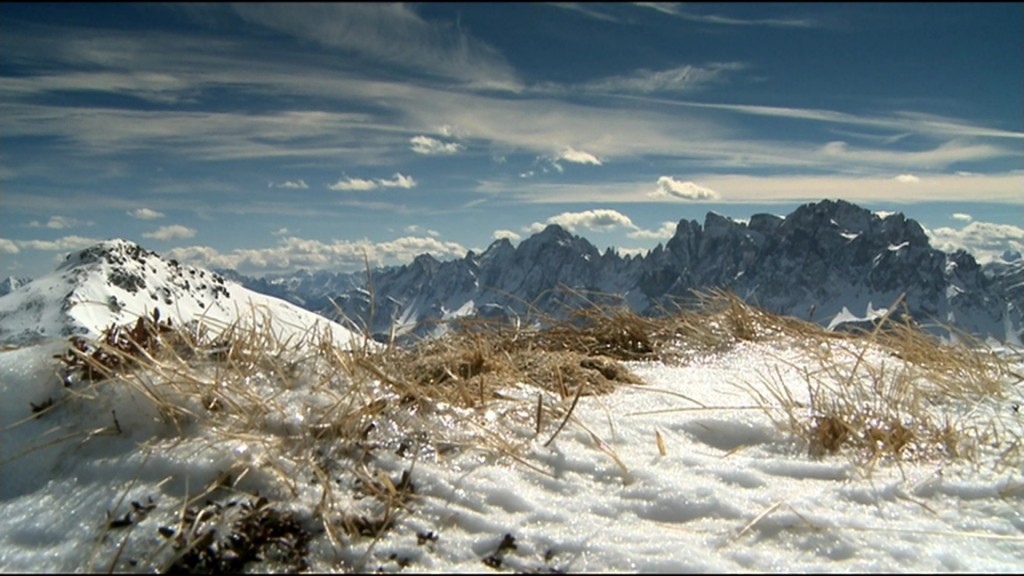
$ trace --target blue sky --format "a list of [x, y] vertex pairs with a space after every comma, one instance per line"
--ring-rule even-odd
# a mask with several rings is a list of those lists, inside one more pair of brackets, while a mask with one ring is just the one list
[[559, 223], [603, 247], [638, 253], [668, 239], [679, 219], [702, 219], [709, 210], [742, 219], [760, 211], [786, 215], [801, 203], [839, 197], [878, 211], [900, 211], [922, 222], [940, 248], [969, 247], [988, 258], [1008, 248], [1020, 250], [1024, 231], [1024, 87], [1021, 4], [538, 4], [105, 4], [0, 4], [0, 275], [35, 276], [48, 272], [64, 253], [103, 239], [121, 236], [183, 261], [258, 275], [305, 268], [345, 271], [363, 268], [364, 254], [375, 264], [399, 264], [424, 251], [446, 259], [485, 248], [497, 237], [522, 238], [550, 223]]

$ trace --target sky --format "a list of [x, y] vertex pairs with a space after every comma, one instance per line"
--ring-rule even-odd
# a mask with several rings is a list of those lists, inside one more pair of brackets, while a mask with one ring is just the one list
[[305, 269], [352, 271], [379, 264], [401, 264], [424, 252], [446, 259], [485, 249], [497, 238], [519, 240], [553, 222], [620, 253], [641, 253], [668, 239], [680, 219], [701, 221], [709, 210], [740, 219], [761, 212], [785, 215], [803, 203], [838, 197], [877, 211], [900, 211], [922, 223], [940, 249], [968, 248], [987, 260], [1024, 247], [1024, 81], [1021, 63], [1024, 9], [1020, 3], [832, 4], [511, 3], [507, 4], [1, 4], [0, 9], [0, 276], [42, 276], [69, 251], [109, 238], [122, 237], [185, 262], [259, 276]]

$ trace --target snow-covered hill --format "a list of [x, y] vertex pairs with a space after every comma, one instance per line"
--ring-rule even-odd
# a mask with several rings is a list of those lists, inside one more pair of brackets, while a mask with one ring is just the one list
[[268, 320], [276, 335], [286, 338], [291, 335], [311, 334], [313, 330], [330, 330], [334, 341], [340, 345], [348, 345], [355, 337], [354, 333], [327, 319], [285, 301], [249, 290], [210, 271], [168, 260], [129, 241], [117, 239], [107, 241], [68, 255], [65, 261], [53, 272], [19, 287], [0, 299], [0, 345], [24, 345], [76, 335], [95, 339], [109, 326], [127, 324], [158, 309], [161, 318], [179, 326], [200, 323], [213, 334], [238, 320], [249, 325], [261, 325]]
[[869, 320], [904, 295], [909, 313], [923, 325], [947, 324], [976, 335], [1019, 344], [1024, 303], [1018, 283], [987, 276], [969, 253], [959, 251], [950, 255], [931, 247], [921, 225], [899, 213], [883, 217], [844, 201], [825, 201], [802, 206], [785, 218], [759, 213], [744, 223], [710, 212], [703, 223], [681, 220], [673, 237], [643, 257], [622, 257], [611, 251], [600, 253], [589, 241], [554, 225], [514, 246], [507, 240], [497, 240], [483, 254], [468, 253], [465, 258], [441, 263], [427, 254], [405, 266], [374, 272], [372, 295], [360, 287], [336, 298], [346, 315], [361, 326], [370, 325], [375, 333], [398, 332], [430, 333], [436, 321], [477, 314], [515, 316], [557, 316], [585, 303], [624, 303], [636, 311], [652, 314], [692, 300], [693, 289], [729, 288], [749, 302], [778, 313], [812, 320], [831, 327]]

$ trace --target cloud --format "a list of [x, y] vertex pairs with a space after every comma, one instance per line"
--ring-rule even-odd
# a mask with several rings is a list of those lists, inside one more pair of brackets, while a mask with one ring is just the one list
[[373, 266], [406, 264], [417, 256], [426, 253], [441, 259], [463, 258], [468, 250], [458, 243], [441, 241], [435, 238], [407, 236], [384, 242], [371, 242], [367, 240], [327, 242], [290, 236], [279, 239], [277, 246], [254, 249], [237, 249], [224, 254], [209, 246], [193, 246], [176, 248], [166, 251], [167, 256], [196, 265], [212, 268], [229, 268], [245, 273], [269, 273], [291, 271], [298, 269], [326, 269], [338, 271], [357, 271], [365, 269], [364, 256]]
[[497, 50], [465, 33], [458, 25], [423, 20], [409, 5], [376, 3], [343, 3], [280, 5], [255, 3], [234, 5], [235, 10], [245, 20], [332, 48], [353, 51], [372, 60], [461, 81], [477, 86], [510, 90], [518, 89], [519, 83], [514, 72]]
[[167, 241], [166, 240], [191, 238], [198, 234], [196, 230], [180, 225], [170, 225], [161, 227], [154, 231], [141, 234], [145, 238]]
[[7, 239], [0, 238], [0, 253], [13, 254], [18, 254], [20, 250], [18, 246], [14, 241]]
[[390, 180], [381, 179], [376, 182], [383, 187], [393, 187], [405, 189], [410, 189], [416, 186], [417, 182], [412, 177], [404, 175], [400, 173], [395, 173], [392, 179]]
[[[703, 173], [693, 175], [700, 186], [714, 191], [729, 202], [815, 202], [821, 200], [824, 190], [831, 196], [859, 203], [963, 201], [965, 192], [965, 177], [951, 174], [932, 173], [913, 186], [896, 183], [891, 176], [866, 176], [843, 174], [799, 174], [759, 175], [720, 173]], [[521, 202], [537, 204], [596, 203], [659, 203], [665, 201], [665, 196], [657, 192], [651, 193], [651, 181], [635, 180], [614, 181], [610, 179], [588, 182], [538, 182], [511, 176], [500, 180], [480, 180], [474, 190], [477, 194], [500, 195]], [[1024, 171], [976, 175], [970, 179], [970, 201], [1023, 205], [1024, 199], [1020, 192], [1024, 187]]]
[[71, 228], [77, 226], [87, 226], [92, 225], [93, 222], [83, 221], [73, 218], [61, 216], [52, 216], [47, 222], [41, 223], [37, 221], [33, 221], [29, 223], [29, 227], [36, 228], [45, 228], [57, 230]]
[[618, 18], [598, 11], [594, 9], [602, 6], [598, 3], [559, 2], [548, 3], [549, 6], [579, 13], [591, 18], [608, 22], [619, 22]]
[[22, 249], [28, 249], [46, 251], [67, 251], [81, 249], [99, 243], [99, 239], [71, 235], [50, 241], [40, 240], [23, 240], [16, 241], [18, 247]]
[[328, 186], [329, 189], [336, 191], [364, 191], [376, 189], [378, 185], [377, 183], [371, 180], [360, 179], [356, 178], [346, 177]]
[[712, 84], [724, 81], [727, 74], [747, 68], [745, 64], [738, 62], [729, 62], [725, 63], [712, 63], [706, 66], [686, 65], [668, 69], [655, 71], [644, 69], [637, 70], [627, 75], [612, 76], [587, 82], [572, 88], [592, 92], [645, 94], [660, 93], [682, 93], [693, 92]]
[[671, 238], [676, 234], [677, 222], [671, 221], [664, 221], [657, 230], [647, 230], [639, 229], [627, 234], [628, 238], [639, 239], [646, 239], [663, 240]]
[[282, 183], [278, 184], [272, 185], [277, 188], [290, 189], [308, 189], [308, 186], [303, 179], [299, 179], [295, 181], [286, 181]]
[[627, 257], [646, 256], [651, 250], [647, 248], [633, 248], [617, 247], [613, 247], [613, 250], [621, 257]]
[[454, 154], [462, 150], [463, 146], [456, 142], [445, 142], [423, 135], [410, 138], [411, 149], [418, 154], [431, 155], [449, 155]]
[[418, 225], [414, 224], [405, 227], [404, 230], [406, 233], [413, 234], [418, 234], [422, 233], [435, 238], [440, 236], [440, 233], [438, 231], [430, 229], [425, 229]]
[[395, 173], [391, 180], [383, 179], [368, 180], [356, 178], [346, 177], [328, 186], [329, 189], [336, 191], [367, 191], [376, 189], [380, 187], [389, 188], [398, 188], [409, 189], [414, 187], [418, 184], [412, 177], [404, 175], [400, 173]]
[[272, 236], [284, 236], [288, 234], [289, 233], [289, 229], [287, 227], [283, 227], [271, 233]]
[[911, 174], [900, 174], [894, 178], [897, 182], [904, 183], [920, 183], [920, 178]]
[[579, 164], [587, 164], [600, 166], [602, 163], [597, 157], [587, 152], [576, 150], [571, 147], [567, 147], [561, 151], [557, 159]]
[[942, 227], [932, 230], [924, 229], [934, 247], [947, 252], [963, 249], [973, 254], [978, 261], [983, 264], [1000, 259], [1004, 253], [1024, 253], [1024, 228], [1012, 225], [977, 221], [973, 221], [962, 228]]
[[579, 212], [565, 212], [547, 219], [544, 223], [536, 222], [524, 229], [531, 233], [538, 233], [551, 224], [556, 224], [570, 231], [574, 231], [581, 227], [591, 230], [606, 231], [616, 228], [636, 229], [636, 227], [628, 216], [611, 209], [595, 209]]
[[714, 14], [702, 14], [687, 10], [678, 3], [658, 2], [639, 2], [633, 4], [639, 7], [647, 8], [685, 20], [705, 24], [710, 24], [730, 26], [752, 26], [794, 28], [810, 28], [818, 25], [814, 20], [803, 18], [784, 18], [750, 19], [739, 18]]
[[701, 200], [716, 199], [719, 195], [714, 191], [690, 181], [680, 181], [670, 176], [661, 176], [657, 182], [657, 188], [651, 195], [655, 197], [671, 197], [689, 200]]
[[130, 216], [137, 219], [146, 220], [159, 219], [165, 217], [165, 214], [148, 208], [138, 208], [140, 209], [128, 210], [126, 213]]
[[972, 222], [973, 218], [970, 214], [964, 213], [953, 213], [951, 216], [953, 219], [966, 222]]
[[496, 240], [503, 239], [507, 239], [511, 241], [516, 242], [521, 239], [521, 235], [513, 231], [509, 230], [500, 229], [493, 232], [492, 237]]

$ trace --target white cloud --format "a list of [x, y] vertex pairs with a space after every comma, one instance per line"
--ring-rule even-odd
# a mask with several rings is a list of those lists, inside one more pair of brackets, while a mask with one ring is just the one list
[[406, 189], [410, 189], [416, 186], [417, 182], [412, 177], [404, 175], [396, 172], [391, 180], [381, 179], [376, 182], [383, 187], [394, 187]]
[[1012, 225], [977, 221], [973, 221], [962, 228], [943, 227], [932, 230], [925, 230], [929, 237], [933, 246], [948, 253], [958, 249], [963, 249], [973, 254], [980, 263], [985, 263], [999, 259], [1006, 251], [1024, 254], [1024, 228]]
[[570, 146], [561, 151], [557, 159], [573, 163], [595, 165], [599, 166], [603, 164], [597, 157], [587, 152], [576, 150]]
[[376, 189], [378, 185], [375, 181], [356, 178], [346, 177], [328, 186], [329, 190], [340, 191], [364, 191]]
[[97, 239], [78, 236], [67, 236], [52, 241], [36, 240], [16, 241], [19, 248], [47, 251], [65, 251], [81, 249], [95, 244], [101, 241]]
[[7, 239], [0, 238], [0, 253], [13, 254], [17, 254], [21, 251], [18, 246], [14, 241]]
[[196, 230], [180, 225], [170, 225], [161, 227], [152, 232], [144, 233], [141, 235], [145, 238], [160, 240], [164, 240], [192, 238], [197, 234]]
[[650, 239], [661, 240], [668, 239], [674, 236], [677, 226], [677, 222], [671, 221], [664, 221], [657, 230], [647, 230], [639, 229], [627, 234], [628, 237], [635, 239]]
[[411, 149], [418, 154], [431, 155], [447, 155], [454, 154], [462, 150], [463, 146], [456, 142], [445, 142], [423, 135], [410, 138]]
[[897, 182], [904, 183], [920, 183], [920, 178], [911, 174], [900, 174], [894, 178]]
[[406, 233], [413, 234], [425, 234], [431, 237], [435, 238], [440, 236], [440, 232], [432, 229], [425, 229], [418, 225], [414, 224], [405, 227], [404, 230]]
[[614, 251], [621, 257], [646, 256], [651, 250], [647, 248], [636, 248], [614, 247]]
[[657, 188], [651, 195], [655, 197], [671, 197], [689, 200], [701, 200], [714, 199], [718, 197], [717, 193], [709, 188], [701, 186], [691, 181], [681, 181], [669, 176], [661, 176], [657, 182]]
[[141, 208], [127, 211], [128, 215], [136, 219], [147, 220], [157, 219], [165, 217], [165, 214], [148, 208]]
[[616, 228], [636, 229], [636, 227], [628, 216], [611, 209], [595, 209], [579, 212], [565, 212], [547, 219], [544, 223], [536, 222], [524, 229], [531, 233], [539, 232], [551, 224], [556, 224], [570, 231], [574, 231], [581, 227], [591, 230], [606, 231]]
[[275, 184], [275, 187], [279, 188], [288, 189], [308, 189], [308, 185], [305, 183], [304, 179], [299, 179], [294, 181], [286, 181], [279, 184]]
[[51, 216], [47, 222], [41, 223], [37, 221], [33, 221], [28, 224], [32, 228], [65, 229], [81, 225], [88, 226], [93, 224], [87, 221], [83, 221], [73, 218], [61, 216]]
[[953, 219], [965, 222], [972, 222], [973, 218], [970, 214], [964, 213], [953, 213], [951, 216]]
[[389, 188], [398, 188], [409, 189], [416, 186], [417, 182], [412, 177], [404, 175], [400, 173], [395, 173], [391, 180], [383, 179], [370, 180], [357, 178], [346, 177], [328, 186], [329, 189], [336, 191], [367, 191], [376, 189], [380, 187]]
[[296, 270], [300, 268], [351, 271], [364, 270], [364, 256], [373, 266], [405, 264], [412, 261], [416, 256], [426, 253], [441, 259], [463, 258], [468, 250], [456, 242], [446, 242], [430, 237], [402, 237], [389, 241], [373, 243], [367, 240], [326, 242], [291, 236], [279, 239], [277, 246], [267, 248], [234, 250], [228, 253], [222, 253], [209, 246], [196, 246], [176, 248], [167, 251], [167, 255], [182, 261], [211, 268], [230, 268], [245, 273], [267, 273]]
[[283, 227], [271, 233], [273, 237], [274, 236], [284, 236], [288, 234], [289, 233], [289, 229], [287, 227]]
[[493, 232], [492, 236], [495, 240], [502, 239], [507, 239], [511, 241], [516, 242], [521, 239], [521, 235], [511, 230], [506, 230], [500, 229]]

